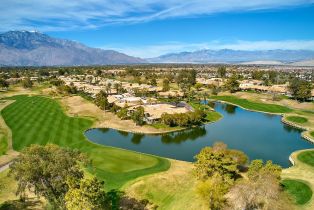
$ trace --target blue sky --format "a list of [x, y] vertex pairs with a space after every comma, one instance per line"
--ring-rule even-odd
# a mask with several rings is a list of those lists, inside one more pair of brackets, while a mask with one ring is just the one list
[[314, 50], [314, 0], [252, 0], [248, 1], [240, 0], [192, 0], [188, 1], [176, 0], [73, 0], [64, 1], [60, 0], [30, 0], [26, 1], [20, 0], [1, 0], [0, 31], [17, 30], [38, 30], [56, 37], [79, 41], [89, 46], [107, 49], [114, 49], [132, 55], [142, 57], [152, 57], [167, 53], [205, 49], [222, 49], [226, 48], [239, 50], [274, 49], [305, 49]]

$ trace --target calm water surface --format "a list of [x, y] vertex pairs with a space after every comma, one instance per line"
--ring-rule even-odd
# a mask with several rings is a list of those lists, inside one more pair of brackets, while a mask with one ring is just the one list
[[193, 161], [193, 157], [205, 146], [210, 146], [217, 141], [221, 141], [227, 144], [229, 148], [236, 149], [243, 151], [248, 155], [250, 159], [257, 159], [270, 160], [287, 168], [290, 164], [288, 159], [290, 154], [294, 151], [314, 147], [314, 145], [301, 137], [301, 130], [286, 125], [281, 122], [281, 116], [260, 113], [248, 111], [235, 106], [219, 103], [214, 103], [215, 110], [223, 115], [223, 118], [218, 122], [179, 132], [174, 132], [169, 134], [157, 135], [136, 134], [118, 131], [113, 129], [93, 129], [86, 131], [85, 135], [93, 142], [97, 143], [156, 155], [180, 160]]

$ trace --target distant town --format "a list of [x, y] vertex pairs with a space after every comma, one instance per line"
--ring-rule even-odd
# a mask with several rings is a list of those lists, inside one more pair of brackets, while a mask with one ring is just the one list
[[[88, 198], [89, 205], [102, 206], [98, 209], [115, 209], [116, 204], [123, 209], [171, 209], [168, 205], [175, 205], [175, 209], [180, 209], [181, 203], [189, 200], [191, 195], [196, 197], [194, 202], [186, 204], [189, 209], [218, 209], [227, 205], [238, 205], [238, 195], [245, 197], [255, 193], [264, 195], [264, 185], [267, 192], [256, 205], [261, 209], [271, 209], [268, 202], [277, 209], [288, 209], [292, 206], [313, 205], [310, 186], [314, 177], [312, 165], [314, 134], [314, 67], [274, 65], [176, 64], [136, 64], [130, 65], [40, 67], [0, 67], [0, 206], [27, 205], [28, 200], [36, 200], [36, 207], [40, 209], [48, 205], [60, 205], [67, 209], [76, 210], [80, 203], [71, 194], [87, 189], [95, 189], [93, 196], [101, 196], [94, 200]], [[60, 201], [48, 200], [55, 195], [46, 194], [46, 188], [40, 188], [38, 192], [21, 185], [23, 194], [16, 194], [18, 184], [24, 182], [25, 175], [32, 182], [37, 180], [37, 174], [49, 173], [57, 184], [56, 188], [64, 190], [65, 194], [59, 194]], [[215, 204], [207, 204], [208, 192], [215, 192], [223, 188], [218, 197], [218, 208], [214, 208]], [[180, 199], [172, 199], [170, 203], [158, 201], [159, 196], [169, 197], [180, 195]], [[79, 184], [71, 184], [72, 169], [76, 180], [81, 180]], [[300, 165], [287, 168], [290, 160]], [[303, 189], [302, 194], [295, 190], [295, 186]], [[301, 177], [298, 175], [305, 172], [310, 175]], [[123, 190], [122, 194], [116, 195], [116, 190]], [[12, 187], [1, 188], [1, 184]], [[275, 192], [275, 198], [268, 196]], [[302, 199], [301, 205], [295, 199]], [[64, 187], [58, 182], [67, 183]], [[229, 197], [220, 201], [225, 195]], [[39, 168], [37, 159], [41, 162]], [[113, 196], [118, 196], [119, 202]], [[243, 186], [246, 190], [241, 192]]]

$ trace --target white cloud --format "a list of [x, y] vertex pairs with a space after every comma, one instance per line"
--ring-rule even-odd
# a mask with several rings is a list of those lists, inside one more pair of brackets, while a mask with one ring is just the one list
[[1, 0], [0, 26], [0, 30], [23, 29], [37, 29], [42, 31], [63, 30], [67, 30], [75, 28], [96, 28], [107, 24], [132, 23], [143, 22], [160, 19], [191, 16], [204, 15], [222, 12], [237, 11], [245, 11], [265, 9], [270, 9], [301, 5], [314, 3], [314, 0], [221, 0], [190, 0], [186, 1], [178, 0], [26, 0]]
[[216, 50], [224, 49], [241, 50], [273, 50], [277, 49], [288, 50], [314, 50], [314, 40], [294, 40], [272, 41], [246, 41], [240, 40], [228, 43], [217, 40], [212, 41], [204, 43], [184, 43], [176, 42], [164, 43], [156, 45], [136, 46], [112, 46], [114, 45], [107, 46], [103, 46], [100, 48], [106, 49], [110, 49], [125, 53], [129, 55], [145, 58], [157, 57], [158, 56], [169, 53], [174, 53], [186, 51], [193, 51], [205, 49]]

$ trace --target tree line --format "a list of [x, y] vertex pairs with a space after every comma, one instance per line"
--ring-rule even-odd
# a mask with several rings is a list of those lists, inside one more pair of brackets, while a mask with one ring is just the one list
[[181, 113], [177, 113], [173, 114], [163, 113], [161, 116], [161, 121], [162, 123], [171, 127], [177, 126], [184, 127], [190, 127], [194, 125], [199, 125], [203, 123], [204, 122], [207, 115], [205, 111], [196, 109], [198, 110], [192, 111], [194, 112]]

